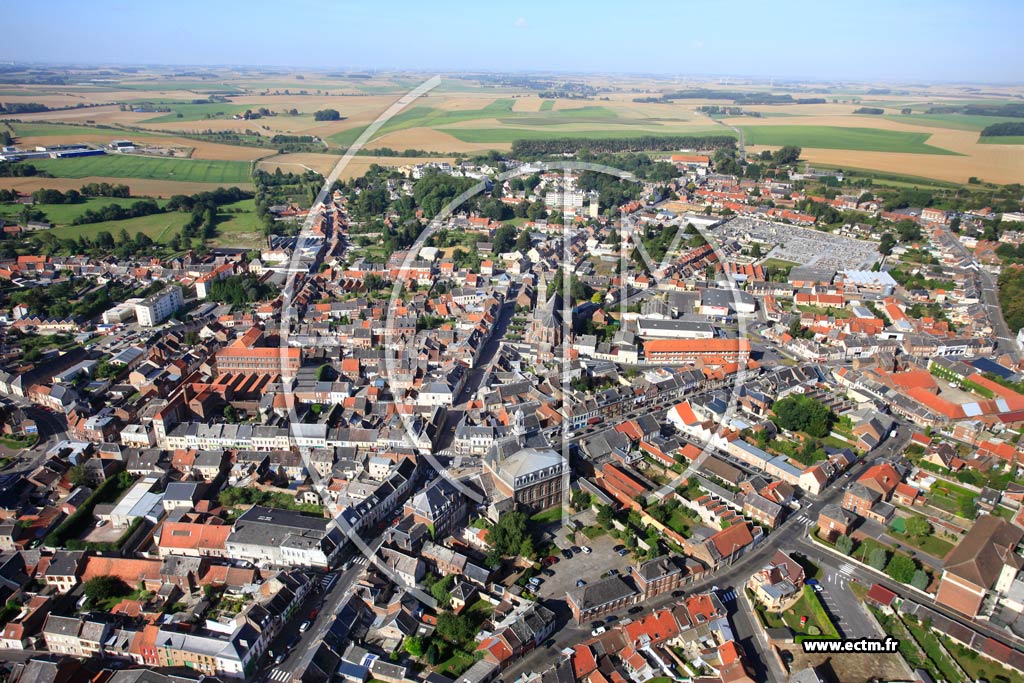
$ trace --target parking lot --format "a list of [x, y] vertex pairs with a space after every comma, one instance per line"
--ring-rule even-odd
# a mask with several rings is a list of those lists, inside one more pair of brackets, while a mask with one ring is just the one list
[[556, 542], [560, 547], [586, 546], [591, 548], [591, 553], [574, 553], [570, 559], [564, 559], [559, 552], [557, 556], [558, 562], [547, 569], [554, 575], [539, 575], [543, 582], [536, 592], [540, 598], [564, 599], [566, 592], [575, 589], [577, 580], [582, 580], [591, 583], [614, 569], [625, 575], [632, 563], [631, 555], [621, 556], [612, 549], [621, 543], [606, 533], [594, 539], [588, 539], [580, 532], [570, 538], [564, 529], [558, 535]]

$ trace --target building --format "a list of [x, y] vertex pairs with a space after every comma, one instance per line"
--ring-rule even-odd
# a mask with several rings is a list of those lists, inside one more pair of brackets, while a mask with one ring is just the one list
[[636, 566], [630, 568], [630, 572], [643, 600], [647, 600], [663, 593], [675, 591], [684, 584], [686, 576], [684, 569], [675, 557], [664, 555], [646, 561]]
[[818, 533], [820, 537], [831, 542], [841, 535], [849, 535], [853, 525], [856, 521], [856, 515], [834, 504], [825, 506], [819, 513], [818, 520]]
[[514, 501], [516, 507], [532, 514], [561, 505], [563, 496], [563, 480], [568, 475], [568, 465], [559, 453], [549, 448], [523, 447], [506, 457], [494, 456], [484, 460], [484, 470], [491, 475], [497, 492]]
[[567, 602], [577, 623], [582, 625], [585, 621], [600, 619], [608, 614], [635, 604], [640, 596], [636, 589], [627, 584], [621, 577], [613, 575], [567, 592]]
[[643, 349], [646, 363], [692, 364], [702, 361], [728, 363], [745, 362], [750, 352], [750, 342], [746, 339], [657, 339], [645, 341]]
[[135, 305], [135, 313], [138, 324], [143, 327], [151, 327], [161, 324], [177, 311], [184, 303], [181, 287], [174, 285], [169, 285], [159, 292], [144, 299]]
[[996, 515], [982, 515], [963, 537], [955, 548], [947, 555], [936, 598], [937, 602], [971, 617], [991, 613], [1000, 596], [1005, 596], [1024, 565], [1024, 558], [1017, 552], [1024, 536], [1024, 531]]
[[222, 374], [243, 374], [247, 375], [258, 374], [294, 376], [301, 365], [301, 349], [292, 347], [280, 348], [250, 347], [231, 345], [217, 351], [215, 358], [217, 371]]
[[466, 519], [466, 499], [456, 484], [442, 476], [437, 478], [405, 504], [405, 513], [412, 516], [415, 523], [424, 524], [436, 540], [447, 536]]
[[225, 544], [228, 555], [235, 559], [247, 560], [263, 567], [294, 567], [329, 568], [344, 542], [343, 534], [331, 520], [306, 516], [296, 512], [257, 506], [253, 506], [236, 520]]

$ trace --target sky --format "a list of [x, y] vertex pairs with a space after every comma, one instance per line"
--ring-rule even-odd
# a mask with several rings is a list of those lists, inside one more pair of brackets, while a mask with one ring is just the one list
[[1018, 0], [863, 0], [859, 2], [714, 0], [655, 2], [528, 0], [505, 2], [294, 0], [171, 0], [88, 0], [7, 0], [0, 60], [55, 63], [279, 66], [336, 69], [410, 69], [418, 71], [537, 71], [751, 76], [780, 79], [1024, 83], [1024, 44], [1018, 32], [1024, 20], [1024, 4]]

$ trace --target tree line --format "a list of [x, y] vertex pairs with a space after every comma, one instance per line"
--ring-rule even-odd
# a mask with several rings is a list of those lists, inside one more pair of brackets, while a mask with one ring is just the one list
[[629, 138], [609, 138], [601, 139], [579, 138], [559, 138], [543, 140], [521, 139], [512, 142], [512, 156], [520, 158], [567, 154], [574, 154], [585, 151], [596, 153], [604, 153], [692, 149], [712, 150], [717, 149], [736, 149], [736, 140], [730, 136], [656, 136], [652, 135]]

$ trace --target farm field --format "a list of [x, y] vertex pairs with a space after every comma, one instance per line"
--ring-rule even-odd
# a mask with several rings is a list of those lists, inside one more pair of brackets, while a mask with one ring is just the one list
[[39, 160], [32, 162], [36, 167], [58, 177], [79, 178], [94, 176], [113, 178], [137, 178], [178, 180], [190, 182], [217, 183], [247, 183], [250, 177], [249, 164], [241, 161], [177, 159], [122, 155], [104, 155], [83, 158]]
[[781, 125], [769, 126], [742, 126], [748, 144], [771, 146], [794, 145], [804, 148], [835, 149], [862, 151], [897, 152], [925, 154], [957, 154], [954, 152], [926, 144], [932, 136], [928, 133], [916, 133], [868, 128], [846, 128], [819, 126]]
[[[46, 215], [48, 220], [57, 226], [70, 225], [74, 219], [90, 210], [97, 210], [110, 205], [116, 205], [127, 207], [143, 198], [139, 197], [123, 198], [97, 197], [88, 199], [82, 203], [72, 204], [34, 204], [31, 208], [43, 211]], [[0, 206], [0, 217], [4, 217], [14, 220], [21, 214], [22, 204], [5, 204]], [[161, 207], [167, 203], [163, 200], [156, 200]]]
[[65, 191], [73, 189], [77, 190], [85, 183], [113, 182], [128, 185], [133, 196], [144, 197], [168, 198], [176, 194], [189, 195], [211, 190], [227, 185], [236, 186], [246, 189], [252, 189], [252, 182], [238, 183], [207, 183], [170, 180], [153, 180], [141, 178], [115, 178], [91, 176], [79, 179], [67, 178], [44, 178], [36, 177], [0, 177], [0, 188], [17, 190], [24, 193], [30, 193], [37, 189], [44, 188]]
[[911, 125], [962, 130], [980, 131], [990, 125], [1003, 122], [1015, 122], [1021, 120], [1008, 117], [988, 116], [957, 114], [913, 114], [909, 115], [884, 115], [885, 119], [899, 123]]

